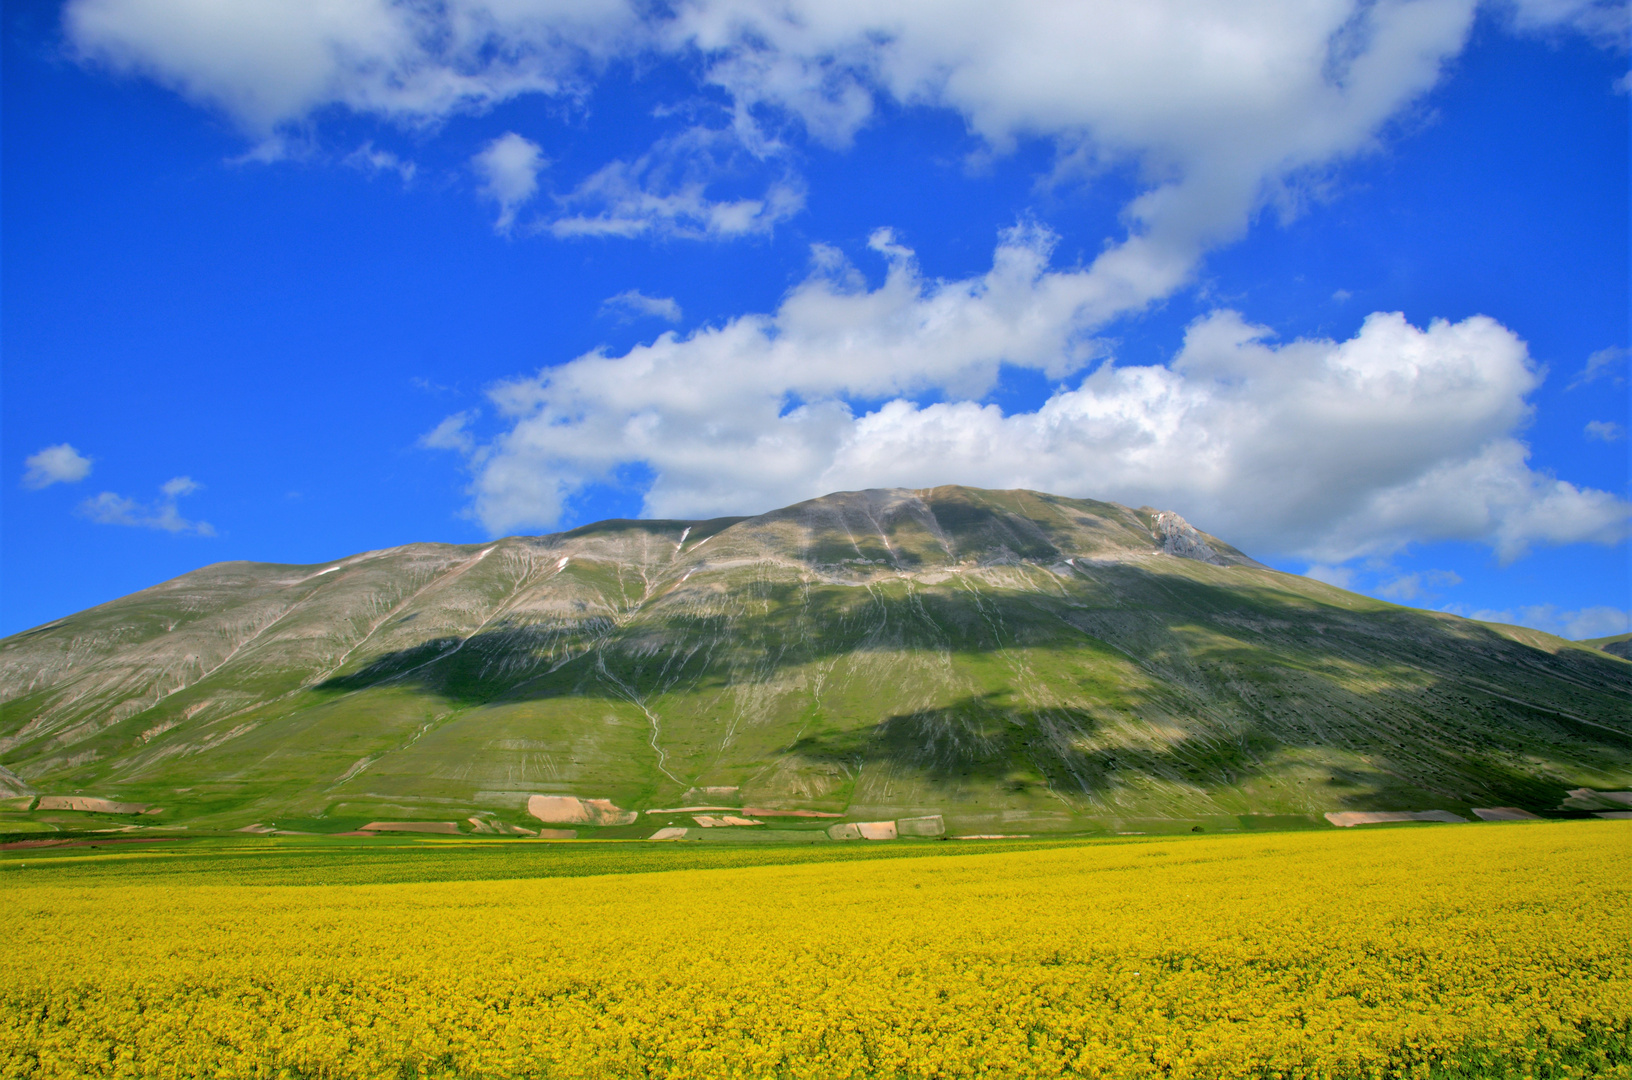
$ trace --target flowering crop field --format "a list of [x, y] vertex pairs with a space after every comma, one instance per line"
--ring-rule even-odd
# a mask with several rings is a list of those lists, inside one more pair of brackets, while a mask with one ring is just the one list
[[1372, 831], [1150, 838], [1014, 849], [901, 844], [902, 857], [690, 868], [676, 851], [664, 870], [497, 880], [251, 885], [229, 874], [157, 875], [154, 860], [105, 861], [87, 877], [37, 859], [0, 877], [0, 1076], [11, 1077], [1404, 1077], [1632, 1077], [1632, 821], [1413, 826]]

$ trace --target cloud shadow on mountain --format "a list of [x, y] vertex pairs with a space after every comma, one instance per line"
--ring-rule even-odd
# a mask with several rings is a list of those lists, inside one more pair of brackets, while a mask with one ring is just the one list
[[[1614, 726], [1632, 690], [1627, 664], [1577, 649], [1554, 654], [1477, 624], [1399, 608], [1354, 612], [1258, 584], [1216, 584], [1120, 566], [1089, 579], [1083, 593], [1108, 593], [1098, 605], [1036, 592], [982, 588], [981, 593], [820, 589], [775, 580], [747, 583], [737, 600], [764, 613], [726, 616], [657, 605], [621, 627], [605, 619], [545, 628], [498, 624], [467, 640], [444, 636], [380, 658], [315, 688], [328, 694], [395, 685], [437, 695], [467, 707], [569, 697], [612, 703], [667, 693], [719, 694], [735, 685], [773, 682], [782, 671], [850, 654], [937, 651], [953, 656], [1048, 655], [1067, 673], [1074, 665], [1109, 673], [1110, 686], [1060, 686], [1060, 697], [1080, 700], [1049, 709], [1004, 704], [994, 693], [970, 693], [944, 705], [869, 718], [859, 715], [795, 740], [783, 753], [814, 761], [874, 761], [918, 773], [933, 783], [1044, 784], [1096, 789], [1135, 775], [1156, 776], [1175, 784], [1235, 784], [1277, 771], [1289, 757], [1339, 751], [1348, 765], [1331, 764], [1329, 785], [1353, 809], [1397, 809], [1401, 790], [1432, 792], [1441, 803], [1475, 798], [1536, 808], [1555, 804], [1566, 786], [1522, 765], [1537, 754], [1605, 771], [1632, 769], [1632, 733]], [[1100, 730], [1109, 715], [1182, 723], [1189, 733], [1162, 746], [1087, 752], [1071, 740]]]

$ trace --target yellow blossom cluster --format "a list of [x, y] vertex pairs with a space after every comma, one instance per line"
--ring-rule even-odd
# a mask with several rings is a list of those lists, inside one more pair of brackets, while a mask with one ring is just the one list
[[1632, 1077], [1632, 821], [1406, 827], [1379, 831], [1134, 839], [1037, 850], [525, 880], [313, 886], [143, 883], [142, 875], [81, 887], [9, 872], [0, 891], [0, 1077], [621, 1077], [1164, 1077], [1169, 1078]]

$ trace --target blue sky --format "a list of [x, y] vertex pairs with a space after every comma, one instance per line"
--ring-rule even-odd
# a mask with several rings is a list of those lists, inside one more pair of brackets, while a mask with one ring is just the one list
[[948, 483], [1024, 487], [1173, 509], [1273, 565], [1399, 601], [1590, 637], [1628, 628], [1628, 108], [1625, 4], [1551, 0], [1478, 6], [1466, 0], [1118, 5], [697, 0], [655, 7], [590, 0], [461, 0], [415, 8], [380, 0], [81, 0], [5, 6], [3, 79], [3, 633], [13, 633], [217, 560], [312, 562], [400, 543], [547, 531], [607, 516], [749, 514], [841, 488]]

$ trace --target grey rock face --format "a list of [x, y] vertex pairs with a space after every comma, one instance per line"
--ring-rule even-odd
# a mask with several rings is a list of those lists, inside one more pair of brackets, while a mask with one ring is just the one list
[[1170, 511], [1161, 511], [1154, 515], [1153, 532], [1165, 553], [1181, 558], [1191, 559], [1219, 566], [1227, 565], [1226, 561], [1209, 545], [1203, 535], [1178, 514]]

